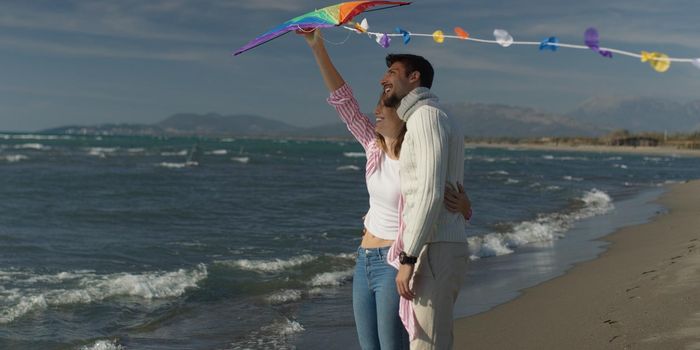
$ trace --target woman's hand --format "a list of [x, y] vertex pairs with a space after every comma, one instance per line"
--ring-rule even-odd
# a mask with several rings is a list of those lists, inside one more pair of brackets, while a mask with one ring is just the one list
[[466, 194], [463, 187], [460, 183], [457, 183], [458, 188], [456, 189], [451, 183], [447, 182], [445, 189], [445, 196], [444, 194], [446, 208], [451, 212], [458, 212], [462, 214], [466, 220], [470, 220], [472, 212], [471, 207], [471, 202], [469, 198]]
[[323, 45], [323, 40], [321, 35], [321, 31], [317, 29], [313, 29], [307, 30], [300, 29], [295, 32], [302, 36], [303, 36], [309, 46], [313, 49]]

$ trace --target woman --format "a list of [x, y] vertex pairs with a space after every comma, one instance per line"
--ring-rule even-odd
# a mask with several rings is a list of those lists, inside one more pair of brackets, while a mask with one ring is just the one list
[[[334, 107], [353, 135], [363, 147], [367, 156], [366, 179], [369, 196], [370, 208], [365, 217], [362, 241], [358, 250], [358, 256], [353, 281], [353, 306], [356, 326], [360, 344], [363, 349], [409, 349], [409, 336], [399, 316], [399, 297], [395, 282], [397, 270], [387, 262], [387, 255], [399, 232], [399, 206], [400, 198], [399, 157], [406, 126], [398, 116], [395, 107], [386, 106], [381, 98], [374, 112], [377, 121], [374, 125], [361, 112], [352, 92], [332, 63], [324, 46], [320, 31], [316, 30], [303, 34], [315, 57], [325, 83], [331, 94], [327, 101]], [[448, 209], [455, 212], [459, 211], [467, 218], [471, 212], [469, 200], [458, 183], [459, 192], [453, 188], [446, 188], [445, 203]]]

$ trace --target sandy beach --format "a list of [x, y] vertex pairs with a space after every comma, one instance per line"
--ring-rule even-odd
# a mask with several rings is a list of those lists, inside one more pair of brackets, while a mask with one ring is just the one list
[[611, 244], [606, 252], [596, 259], [577, 265], [562, 276], [526, 290], [517, 299], [475, 316], [457, 320], [455, 324], [455, 349], [700, 349], [700, 224], [700, 179], [686, 183], [672, 185], [658, 201], [669, 211], [654, 218], [650, 223], [624, 228], [606, 237]]
[[633, 154], [650, 155], [685, 156], [700, 157], [700, 150], [694, 149], [681, 149], [674, 147], [667, 146], [649, 147], [615, 146], [593, 145], [557, 144], [545, 144], [527, 143], [519, 144], [497, 143], [475, 142], [468, 142], [464, 146], [469, 147], [499, 148], [522, 150], [547, 150], [558, 151], [581, 152]]

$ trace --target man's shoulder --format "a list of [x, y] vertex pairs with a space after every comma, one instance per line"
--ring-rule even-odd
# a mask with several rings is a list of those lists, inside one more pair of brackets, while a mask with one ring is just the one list
[[427, 104], [417, 108], [413, 113], [409, 119], [408, 123], [414, 122], [415, 123], [426, 118], [434, 119], [439, 122], [449, 117], [443, 107], [438, 104]]

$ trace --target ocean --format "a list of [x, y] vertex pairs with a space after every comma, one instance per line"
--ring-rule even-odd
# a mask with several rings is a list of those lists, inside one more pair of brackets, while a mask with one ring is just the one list
[[[300, 349], [357, 348], [351, 305], [352, 269], [368, 198], [364, 181], [364, 157], [360, 145], [352, 141], [272, 140], [221, 138], [88, 136], [1, 133], [0, 142], [0, 349]], [[564, 273], [573, 263], [596, 257], [606, 246], [597, 239], [621, 226], [642, 222], [665, 209], [649, 203], [661, 193], [665, 184], [698, 178], [700, 159], [690, 157], [480, 148], [465, 150], [465, 187], [473, 202], [474, 217], [467, 229], [472, 256], [467, 279], [457, 304], [457, 316], [479, 313], [518, 295], [518, 291]]]

